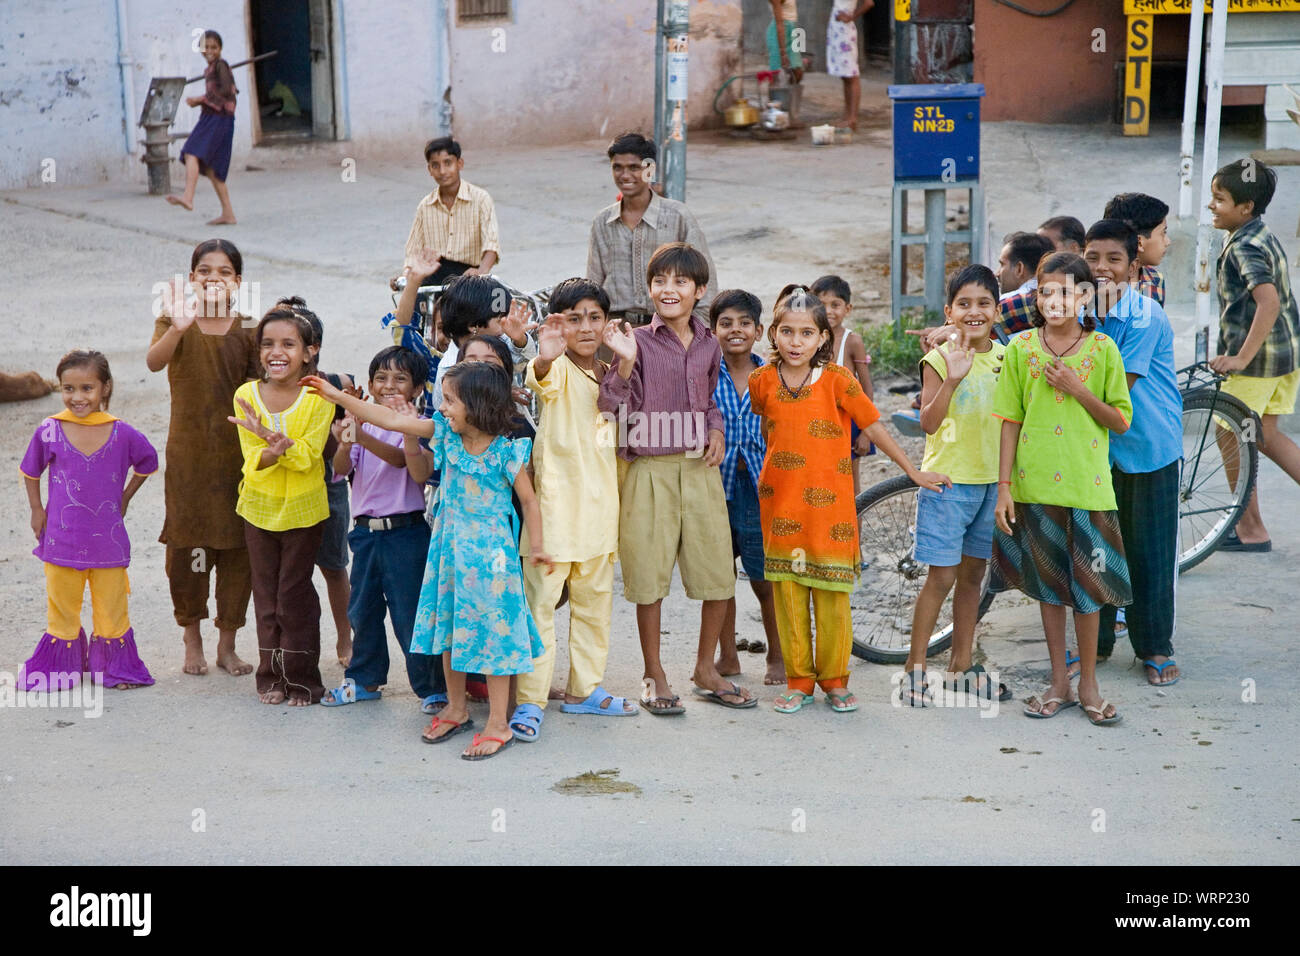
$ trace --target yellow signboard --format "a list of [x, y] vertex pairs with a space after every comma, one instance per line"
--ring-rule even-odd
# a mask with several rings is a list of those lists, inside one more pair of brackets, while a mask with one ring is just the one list
[[1123, 111], [1123, 133], [1127, 136], [1143, 136], [1148, 134], [1153, 18], [1149, 16], [1129, 16], [1127, 20], [1126, 37], [1125, 93]]
[[[1189, 14], [1195, 0], [1124, 0], [1124, 14], [1129, 15]], [[1228, 0], [1228, 13], [1254, 12], [1300, 12], [1300, 0]], [[1206, 0], [1204, 10], [1207, 15], [1211, 12], [1211, 3]]]
[[894, 7], [894, 19], [899, 22], [909, 21], [911, 18], [911, 0], [895, 0]]

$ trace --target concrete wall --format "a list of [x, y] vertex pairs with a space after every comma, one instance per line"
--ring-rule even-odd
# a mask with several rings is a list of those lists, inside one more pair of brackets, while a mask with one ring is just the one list
[[[1048, 18], [1031, 17], [991, 0], [976, 0], [974, 24], [974, 81], [985, 85], [986, 93], [981, 107], [984, 121], [1013, 120], [1028, 122], [1103, 122], [1112, 116], [1116, 87], [1115, 64], [1124, 61], [1125, 18], [1119, 0], [1078, 0], [1060, 14]], [[1100, 54], [1092, 52], [1092, 32], [1096, 27], [1105, 30], [1106, 51]]]
[[[655, 27], [656, 4], [651, 0], [565, 0], [561, 3], [515, 0], [511, 21], [453, 25], [451, 36], [451, 72], [454, 134], [468, 145], [541, 144], [603, 137], [634, 128], [649, 133], [653, 128]], [[742, 21], [740, 0], [696, 0], [690, 6], [691, 28], [688, 117], [692, 126], [717, 125], [710, 105], [715, 91], [727, 77], [739, 69], [739, 40]]]

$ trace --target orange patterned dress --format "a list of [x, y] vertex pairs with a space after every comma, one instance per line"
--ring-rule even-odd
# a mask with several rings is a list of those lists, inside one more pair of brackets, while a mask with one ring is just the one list
[[793, 393], [778, 376], [778, 362], [757, 369], [748, 379], [752, 412], [762, 415], [767, 454], [758, 486], [765, 555], [765, 577], [770, 581], [791, 580], [810, 587], [851, 592], [858, 575], [858, 529], [852, 473], [850, 423], [864, 429], [879, 419], [879, 413], [850, 371], [833, 363], [821, 367], [812, 382]]

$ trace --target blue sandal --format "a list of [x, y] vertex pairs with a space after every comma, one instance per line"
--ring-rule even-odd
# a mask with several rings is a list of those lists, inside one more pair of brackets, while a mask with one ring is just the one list
[[359, 685], [351, 678], [345, 678], [341, 686], [326, 692], [320, 701], [321, 705], [329, 707], [341, 706], [360, 701], [381, 699], [382, 695], [380, 690], [371, 691]]
[[586, 714], [602, 716], [631, 716], [638, 713], [638, 708], [634, 706], [632, 710], [625, 710], [626, 699], [609, 694], [602, 686], [597, 686], [592, 692], [587, 699], [579, 703], [563, 703], [561, 707], [562, 712], [570, 714]]
[[[1153, 660], [1149, 659], [1142, 661], [1144, 667], [1148, 667], [1154, 669], [1158, 676], [1162, 676], [1165, 669], [1172, 665], [1176, 665], [1176, 661], [1172, 658], [1168, 658], [1164, 664], [1156, 664]], [[1148, 682], [1151, 686], [1162, 687], [1167, 687], [1175, 684], [1180, 680], [1180, 676], [1168, 681], [1152, 681], [1148, 676]]]
[[448, 704], [448, 696], [444, 693], [436, 693], [426, 697], [422, 700], [421, 709], [422, 713], [426, 715], [434, 716], [441, 712]]
[[509, 722], [512, 736], [516, 739], [526, 742], [533, 742], [538, 738], [544, 715], [543, 709], [534, 704], [524, 703], [517, 706]]

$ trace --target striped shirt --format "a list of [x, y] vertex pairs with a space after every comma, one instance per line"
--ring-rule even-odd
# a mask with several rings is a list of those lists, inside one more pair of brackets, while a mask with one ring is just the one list
[[1158, 304], [1163, 307], [1165, 300], [1165, 279], [1157, 266], [1140, 266], [1139, 275], [1138, 292], [1142, 295], [1154, 300]]
[[[762, 432], [762, 418], [752, 412], [747, 379], [743, 396], [739, 395], [725, 360], [720, 365], [719, 380], [713, 396], [725, 423], [725, 453], [720, 468], [726, 499], [732, 500], [738, 473], [738, 460], [743, 457], [749, 479], [753, 483], [755, 492], [766, 454], [766, 444]], [[753, 365], [757, 368], [765, 363], [757, 354], [751, 354]]]
[[450, 210], [439, 199], [439, 190], [433, 190], [418, 205], [405, 248], [405, 264], [410, 266], [416, 253], [423, 249], [430, 249], [443, 258], [477, 267], [487, 251], [495, 252], [500, 259], [498, 228], [493, 201], [486, 191], [463, 180]]
[[1257, 216], [1234, 231], [1226, 241], [1218, 262], [1218, 288], [1221, 305], [1220, 332], [1218, 343], [1218, 355], [1235, 355], [1244, 345], [1258, 308], [1251, 293], [1258, 286], [1271, 283], [1276, 289], [1280, 306], [1279, 314], [1269, 334], [1250, 363], [1239, 374], [1251, 377], [1272, 378], [1288, 374], [1300, 366], [1300, 314], [1290, 285], [1287, 258], [1282, 244]]
[[656, 314], [648, 325], [634, 329], [638, 353], [631, 377], [623, 379], [615, 362], [600, 384], [598, 410], [616, 416], [618, 453], [629, 461], [641, 456], [657, 456], [688, 452], [699, 454], [707, 445], [709, 431], [726, 432], [723, 418], [714, 399], [721, 365], [721, 349], [711, 329], [695, 316], [689, 317], [693, 338], [685, 348], [675, 332]]
[[653, 313], [655, 308], [648, 295], [647, 266], [656, 249], [663, 244], [679, 241], [686, 242], [703, 254], [709, 263], [709, 278], [706, 291], [693, 312], [705, 320], [716, 287], [717, 274], [701, 228], [684, 203], [660, 197], [652, 192], [650, 203], [636, 229], [629, 229], [622, 221], [621, 201], [602, 209], [592, 222], [589, 240], [586, 277], [604, 287], [611, 300], [611, 312], [634, 310]]

